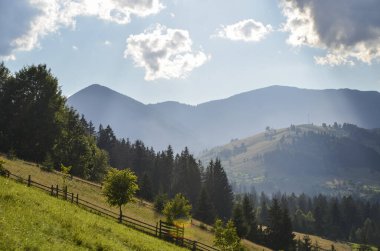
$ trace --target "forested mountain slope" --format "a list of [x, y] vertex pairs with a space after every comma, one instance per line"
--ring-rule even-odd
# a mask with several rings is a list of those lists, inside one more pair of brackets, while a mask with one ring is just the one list
[[348, 193], [369, 196], [378, 196], [380, 184], [380, 135], [378, 130], [366, 130], [350, 124], [337, 125], [329, 126], [299, 125], [277, 130], [269, 128], [264, 132], [248, 138], [233, 141], [223, 146], [214, 148], [201, 154], [200, 159], [204, 162], [216, 157], [220, 158], [231, 180], [236, 183], [236, 189], [241, 185], [248, 187], [254, 185], [257, 189], [272, 192], [279, 191], [286, 192], [307, 192]]

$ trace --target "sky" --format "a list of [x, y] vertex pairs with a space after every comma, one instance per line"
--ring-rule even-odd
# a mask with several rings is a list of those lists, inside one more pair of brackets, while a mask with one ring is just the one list
[[0, 0], [0, 58], [13, 73], [25, 66], [35, 64], [46, 64], [58, 79], [64, 96], [69, 96], [91, 84], [101, 84], [144, 103], [156, 103], [170, 100], [193, 105], [272, 85], [283, 85], [314, 89], [344, 88], [380, 91], [380, 1], [374, 0], [205, 0]]

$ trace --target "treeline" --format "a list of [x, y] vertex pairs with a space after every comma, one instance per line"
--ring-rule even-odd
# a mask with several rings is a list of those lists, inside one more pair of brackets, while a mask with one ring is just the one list
[[139, 191], [137, 193], [139, 197], [148, 200], [172, 198], [179, 193], [183, 194], [190, 202], [193, 206], [192, 212], [193, 216], [208, 223], [213, 223], [216, 217], [226, 220], [230, 218], [233, 204], [233, 193], [225, 172], [219, 160], [211, 161], [206, 168], [190, 153], [187, 147], [180, 154], [175, 154], [170, 146], [164, 151], [155, 152], [152, 148], [146, 147], [142, 141], [138, 140], [133, 143], [126, 139], [117, 139], [112, 129], [109, 125], [104, 128], [101, 124], [97, 133], [88, 125], [87, 129], [96, 135], [97, 141], [97, 145], [109, 153], [111, 166], [118, 169], [131, 168], [136, 174], [138, 178]]
[[88, 133], [85, 126], [76, 111], [66, 106], [66, 100], [62, 94], [56, 79], [46, 65], [28, 66], [13, 74], [1, 63], [0, 69], [0, 151], [11, 157], [16, 156], [23, 159], [36, 162], [46, 169], [55, 169], [60, 170], [62, 165], [67, 167], [71, 166], [70, 174], [92, 180], [101, 180], [108, 169], [108, 154], [103, 150], [97, 147], [95, 138]]
[[[259, 196], [255, 192], [244, 195], [237, 196], [237, 202], [235, 205], [233, 217], [238, 230], [241, 234], [249, 239], [253, 240], [257, 239], [259, 243], [263, 243], [259, 233], [251, 233], [249, 229], [257, 229], [248, 223], [254, 221], [253, 225], [257, 224], [259, 230], [264, 226], [273, 226], [273, 208], [281, 207], [283, 214], [286, 210], [291, 220], [291, 225], [294, 231], [321, 236], [328, 239], [349, 241], [358, 243], [375, 245], [380, 247], [380, 204], [377, 202], [372, 202], [358, 198], [354, 198], [350, 196], [344, 197], [335, 197], [320, 195], [312, 197], [304, 194], [297, 196], [294, 194], [288, 195], [279, 193], [272, 195], [273, 200], [263, 193]], [[254, 213], [250, 218], [250, 221], [238, 219], [246, 217], [246, 208], [251, 208]], [[283, 223], [282, 225], [284, 229], [287, 224]], [[276, 229], [281, 229], [281, 227], [276, 227]], [[269, 247], [275, 248], [269, 244]]]
[[156, 211], [161, 211], [166, 201], [178, 194], [182, 194], [188, 199], [192, 206], [191, 214], [194, 218], [211, 225], [219, 218], [225, 221], [232, 219], [236, 228], [239, 237], [248, 239], [274, 249], [282, 249], [295, 248], [292, 224], [287, 207], [280, 205], [279, 200], [275, 199], [271, 202], [266, 201], [265, 225], [256, 216], [257, 211], [253, 197], [246, 195], [243, 199], [234, 196], [226, 174], [219, 159], [211, 160], [205, 168], [186, 148], [180, 153], [175, 155], [170, 145], [165, 151], [155, 152], [153, 148], [146, 147], [142, 141], [138, 140], [132, 143], [127, 139], [118, 139], [109, 125], [105, 127], [100, 125], [97, 133], [91, 124], [87, 124], [86, 128], [97, 140], [97, 145], [109, 153], [111, 166], [120, 169], [127, 167], [131, 168], [138, 177], [139, 190], [136, 194], [141, 198], [155, 202]]
[[255, 205], [255, 197], [246, 194], [243, 197], [237, 196], [234, 207], [232, 219], [236, 227], [237, 233], [240, 237], [265, 246], [275, 250], [296, 250], [296, 242], [294, 241], [294, 237], [292, 224], [288, 209], [286, 205], [281, 205], [278, 199], [274, 197], [271, 202], [265, 201], [260, 212]]

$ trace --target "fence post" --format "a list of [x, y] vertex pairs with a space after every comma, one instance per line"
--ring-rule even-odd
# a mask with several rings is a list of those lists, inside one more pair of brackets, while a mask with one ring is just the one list
[[67, 186], [65, 186], [64, 189], [64, 199], [67, 200]]
[[178, 245], [179, 232], [179, 228], [177, 225], [176, 227], [176, 244]]
[[56, 196], [58, 199], [59, 195], [59, 188], [57, 183], [56, 188]]
[[159, 223], [160, 227], [159, 225], [159, 238], [161, 238], [162, 234], [162, 226], [161, 228], [162, 223], [160, 219]]
[[192, 251], [196, 251], [196, 247], [197, 243], [196, 241], [193, 241], [193, 244]]
[[54, 188], [52, 184], [51, 187], [51, 193], [50, 191], [51, 195], [52, 197], [54, 193]]
[[76, 194], [76, 202], [77, 206], [79, 202], [79, 196], [80, 195]]
[[74, 199], [74, 193], [72, 193], [71, 199], [71, 203], [73, 203]]
[[10, 178], [10, 171], [7, 171], [7, 178]]
[[30, 187], [31, 185], [31, 175], [28, 175], [28, 182], [27, 186]]

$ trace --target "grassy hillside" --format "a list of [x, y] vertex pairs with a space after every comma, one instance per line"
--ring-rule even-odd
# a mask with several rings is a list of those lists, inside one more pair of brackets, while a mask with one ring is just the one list
[[14, 181], [0, 177], [0, 250], [7, 250], [114, 250], [185, 250], [176, 246], [133, 230], [106, 218], [95, 215], [66, 202], [54, 198], [44, 193], [17, 183]]
[[378, 166], [380, 159], [380, 134], [374, 130], [367, 130], [349, 125], [345, 127], [322, 127], [311, 125], [301, 125], [277, 130], [271, 129], [251, 137], [232, 141], [226, 145], [214, 148], [201, 154], [200, 158], [204, 164], [215, 157], [220, 158], [230, 179], [238, 185], [248, 186], [253, 185], [259, 190], [263, 190], [270, 193], [278, 191], [287, 192], [316, 192], [343, 193], [347, 191], [364, 194], [380, 194], [380, 170]]
[[[0, 155], [0, 160], [4, 160], [6, 163], [4, 164], [5, 168], [13, 173], [26, 179], [30, 174], [32, 179], [32, 180], [48, 185], [54, 185], [58, 184], [61, 188], [63, 181], [61, 174], [57, 172], [46, 172], [41, 170], [36, 164], [17, 159], [13, 160], [10, 160]], [[110, 208], [101, 192], [101, 188], [99, 184], [90, 183], [74, 177], [74, 179], [67, 181], [68, 191], [71, 192], [78, 193], [80, 197], [90, 202], [108, 209], [118, 214], [118, 208]], [[153, 205], [144, 201], [138, 201], [136, 202], [127, 204], [123, 209], [123, 214], [153, 225], [158, 221], [165, 218], [161, 214], [157, 214], [153, 209]], [[184, 223], [185, 231], [185, 237], [194, 240], [204, 243], [211, 246], [213, 245], [214, 236], [210, 231], [206, 231], [199, 227], [200, 222], [194, 220]], [[244, 240], [243, 244], [250, 250], [267, 250], [266, 248]]]
[[[8, 160], [4, 156], [0, 156], [0, 160], [6, 161], [5, 168], [9, 170], [13, 173], [21, 176], [25, 178], [31, 173], [32, 179], [44, 184], [62, 184], [62, 176], [58, 173], [51, 173], [42, 171], [34, 163], [26, 162], [19, 160]], [[73, 191], [81, 196], [94, 203], [110, 209], [117, 213], [117, 208], [111, 208], [106, 204], [105, 200], [101, 194], [101, 190], [98, 184], [90, 184], [76, 178], [68, 182], [68, 187], [69, 191]], [[124, 209], [125, 215], [136, 218], [148, 223], [154, 224], [163, 217], [152, 210], [152, 205], [146, 202], [129, 203]], [[185, 237], [200, 241], [206, 244], [212, 245], [213, 239], [212, 233], [199, 228], [200, 222], [194, 220], [185, 224]], [[41, 196], [51, 203], [56, 204], [50, 207], [57, 209], [62, 208], [68, 212], [66, 207], [73, 208], [74, 211], [70, 211], [69, 215], [77, 215], [80, 213], [93, 216], [97, 218], [102, 218], [88, 213], [82, 209], [73, 207], [69, 204], [46, 195], [38, 191], [33, 191], [37, 197]], [[315, 236], [310, 236], [314, 243], [317, 240], [320, 246], [329, 249], [333, 243], [337, 251], [350, 250], [351, 246], [346, 243], [338, 243]], [[25, 191], [21, 194], [27, 195], [32, 189], [19, 184], [15, 184], [11, 181], [1, 179], [0, 194], [4, 193], [8, 194], [13, 193], [11, 189], [2, 187], [6, 182], [9, 186], [14, 186]], [[245, 240], [241, 241], [248, 250], [269, 250], [269, 249]], [[126, 228], [107, 219], [100, 219], [115, 225], [118, 227]], [[4, 220], [8, 221], [8, 216], [0, 218], [2, 228]], [[49, 215], [46, 212], [50, 206], [44, 209], [44, 216]], [[41, 208], [41, 203], [36, 202], [37, 208]], [[73, 224], [70, 228], [73, 231], [77, 231]], [[81, 234], [85, 233], [82, 228], [79, 228]], [[302, 234], [296, 233], [298, 237], [299, 235], [302, 240]], [[2, 239], [9, 234], [4, 234], [1, 238]], [[141, 234], [145, 238], [151, 237]], [[26, 221], [28, 217], [24, 213]], [[14, 197], [13, 195], [4, 197]], [[21, 195], [18, 192], [14, 194]], [[1, 194], [1, 200], [4, 198]], [[0, 209], [3, 210], [3, 205]], [[32, 212], [38, 209], [35, 208]], [[23, 210], [21, 205], [21, 212]], [[49, 238], [47, 236], [45, 240]]]

